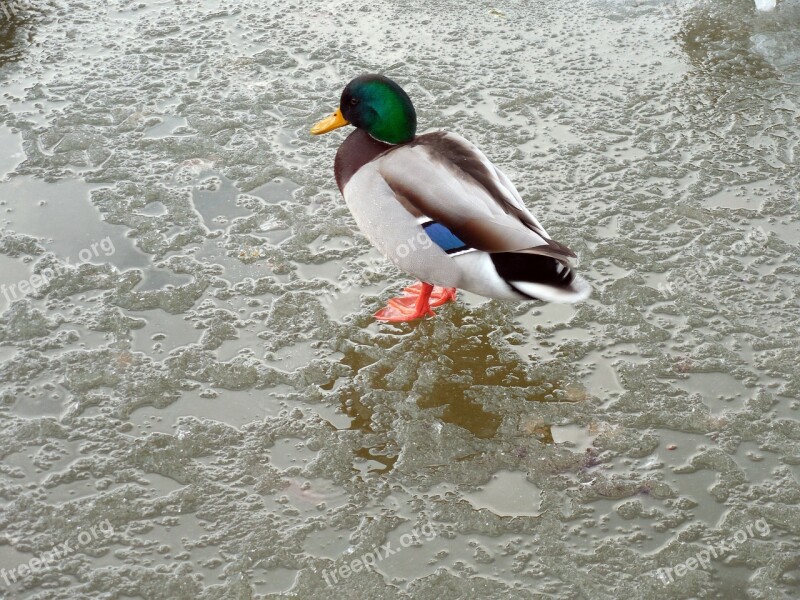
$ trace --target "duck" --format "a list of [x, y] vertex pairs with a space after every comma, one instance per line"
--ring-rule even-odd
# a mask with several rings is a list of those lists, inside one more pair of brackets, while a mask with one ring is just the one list
[[406, 322], [436, 315], [432, 309], [456, 300], [458, 289], [498, 300], [575, 303], [588, 299], [592, 287], [575, 272], [576, 254], [567, 246], [552, 239], [526, 206], [510, 179], [473, 144], [455, 132], [437, 131], [417, 135], [417, 115], [409, 95], [396, 82], [381, 74], [365, 74], [352, 79], [343, 89], [338, 106], [332, 114], [313, 125], [310, 134], [321, 135], [349, 125], [355, 128], [339, 146], [334, 159], [335, 181], [360, 231], [390, 261], [402, 271], [419, 280], [374, 315], [377, 320], [387, 322]]

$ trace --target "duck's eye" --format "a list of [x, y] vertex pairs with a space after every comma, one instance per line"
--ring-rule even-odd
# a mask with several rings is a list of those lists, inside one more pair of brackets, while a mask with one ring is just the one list
[[350, 104], [354, 106], [358, 104], [359, 103], [359, 99], [354, 97], [355, 98], [351, 98], [350, 103]]

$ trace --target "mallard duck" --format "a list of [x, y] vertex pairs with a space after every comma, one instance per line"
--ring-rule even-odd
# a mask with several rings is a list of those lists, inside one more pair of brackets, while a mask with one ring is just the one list
[[383, 75], [369, 74], [352, 79], [343, 90], [338, 108], [331, 116], [315, 124], [310, 133], [319, 135], [350, 124], [356, 127], [337, 150], [334, 165], [335, 180], [360, 230], [380, 252], [400, 269], [421, 280], [374, 315], [378, 320], [394, 322], [409, 321], [434, 314], [432, 308], [456, 299], [456, 289], [463, 289], [486, 297], [507, 300], [538, 300], [575, 304], [589, 296], [591, 287], [573, 271], [574, 252], [564, 245], [551, 239], [536, 218], [528, 211], [513, 184], [476, 146], [457, 134], [439, 131], [416, 136], [417, 118], [410, 96], [396, 83]]

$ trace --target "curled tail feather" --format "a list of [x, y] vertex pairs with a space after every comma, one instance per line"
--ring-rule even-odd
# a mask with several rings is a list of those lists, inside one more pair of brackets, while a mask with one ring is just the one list
[[491, 259], [498, 274], [513, 290], [529, 298], [558, 303], [575, 303], [587, 299], [591, 292], [591, 288], [587, 282], [572, 271], [567, 262], [547, 255], [518, 252], [490, 253]]

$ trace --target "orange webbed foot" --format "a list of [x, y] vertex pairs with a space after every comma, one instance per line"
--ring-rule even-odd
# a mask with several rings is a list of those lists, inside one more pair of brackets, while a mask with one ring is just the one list
[[436, 287], [424, 282], [419, 282], [403, 289], [404, 295], [389, 300], [387, 306], [375, 313], [375, 319], [387, 322], [406, 322], [429, 316], [436, 316], [431, 309], [456, 299], [456, 289]]

